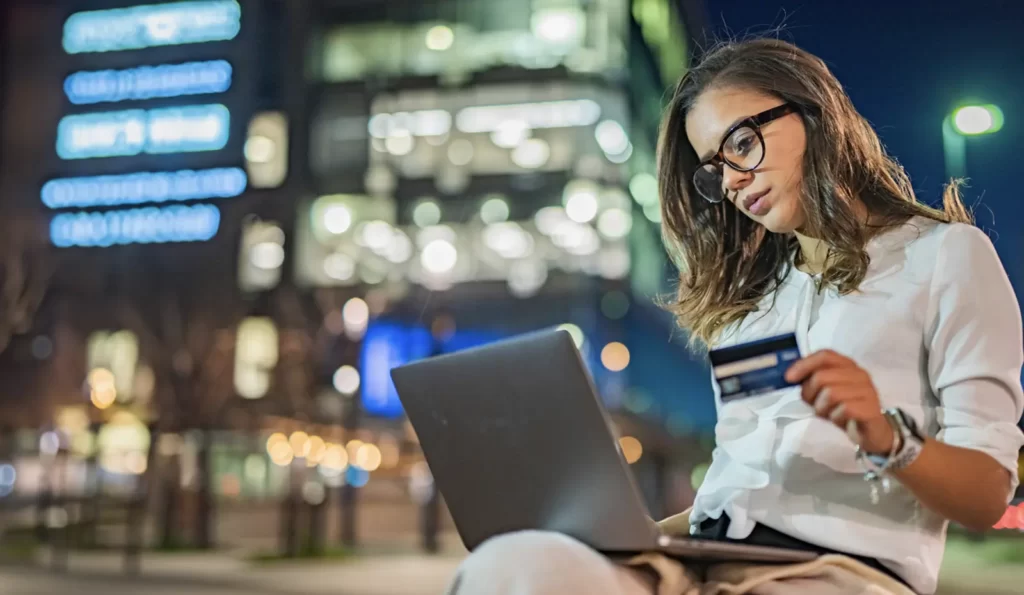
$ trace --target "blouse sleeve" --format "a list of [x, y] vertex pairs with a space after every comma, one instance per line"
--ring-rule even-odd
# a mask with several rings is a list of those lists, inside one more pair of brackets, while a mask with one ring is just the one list
[[989, 455], [1011, 472], [1014, 490], [1018, 482], [1018, 456], [1024, 437], [1018, 425], [1024, 405], [1021, 382], [1021, 372], [1024, 355], [1021, 313], [1013, 290], [991, 242], [983, 232], [973, 226], [956, 224], [946, 230], [936, 254], [935, 270], [932, 280], [928, 318], [930, 324], [926, 338], [928, 349], [928, 374], [932, 390], [939, 400], [938, 415], [939, 432], [938, 439], [948, 444], [980, 451]]

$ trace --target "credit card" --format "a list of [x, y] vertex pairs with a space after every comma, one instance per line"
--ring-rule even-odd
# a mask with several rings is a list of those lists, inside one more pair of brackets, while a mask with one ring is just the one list
[[709, 356], [715, 379], [720, 389], [722, 403], [746, 398], [793, 386], [795, 384], [786, 381], [784, 377], [785, 371], [801, 356], [795, 335], [791, 333], [710, 351]]

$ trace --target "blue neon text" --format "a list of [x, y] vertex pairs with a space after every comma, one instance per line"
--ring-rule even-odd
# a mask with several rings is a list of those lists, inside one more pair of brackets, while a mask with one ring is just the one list
[[226, 145], [229, 133], [230, 116], [227, 107], [219, 104], [145, 110], [130, 110], [66, 116], [58, 124], [57, 153], [64, 160], [137, 155], [141, 153], [160, 154], [220, 150]]
[[228, 90], [232, 82], [232, 66], [224, 60], [214, 60], [171, 65], [145, 66], [120, 70], [82, 71], [70, 75], [65, 79], [64, 90], [70, 102], [77, 105], [193, 95], [221, 93]]
[[80, 12], [71, 15], [64, 24], [63, 47], [68, 54], [139, 49], [150, 47], [189, 44], [234, 39], [240, 31], [241, 7], [235, 0], [207, 0], [139, 6], [128, 8]]
[[215, 236], [219, 227], [220, 211], [214, 206], [201, 204], [192, 206], [151, 207], [118, 211], [62, 213], [55, 216], [51, 222], [51, 242], [58, 247], [102, 247], [120, 244], [186, 242], [207, 241]]
[[184, 170], [169, 172], [144, 172], [128, 174], [54, 179], [43, 185], [41, 193], [42, 202], [51, 209], [115, 206], [235, 197], [243, 193], [247, 184], [247, 174], [240, 168], [217, 168], [202, 170]]

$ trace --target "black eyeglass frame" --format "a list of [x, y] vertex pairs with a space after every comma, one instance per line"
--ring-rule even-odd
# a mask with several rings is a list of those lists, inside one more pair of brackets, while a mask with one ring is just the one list
[[[716, 154], [699, 164], [694, 172], [694, 179], [700, 171], [708, 165], [714, 165], [720, 169], [726, 165], [738, 172], [751, 172], [762, 164], [766, 155], [764, 138], [760, 128], [789, 114], [800, 112], [799, 108], [795, 103], [787, 102], [780, 105], [744, 119], [730, 127], [723, 136]], [[728, 160], [724, 155], [724, 145], [733, 134], [741, 128], [749, 128], [754, 131], [762, 147], [762, 154], [757, 163], [749, 167], [741, 167]], [[724, 190], [719, 200], [712, 200], [698, 190], [698, 194], [707, 201], [716, 204], [722, 202], [725, 197]], [[693, 182], [695, 189], [699, 187], [695, 179]]]

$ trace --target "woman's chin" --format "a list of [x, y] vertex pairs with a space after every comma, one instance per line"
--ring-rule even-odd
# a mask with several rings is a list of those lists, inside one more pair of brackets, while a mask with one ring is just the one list
[[783, 212], [783, 209], [772, 209], [756, 220], [771, 233], [780, 234], [787, 234], [795, 232], [802, 226], [803, 222], [801, 217], [797, 217], [790, 213]]

